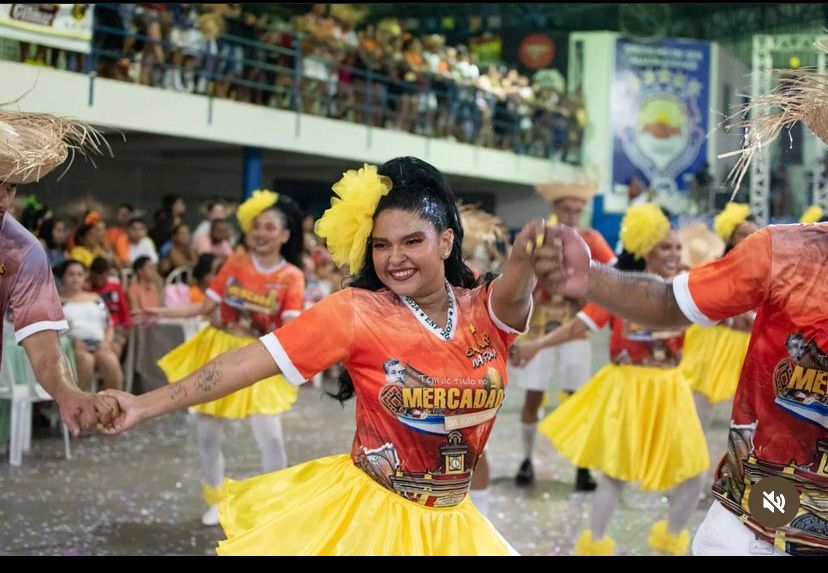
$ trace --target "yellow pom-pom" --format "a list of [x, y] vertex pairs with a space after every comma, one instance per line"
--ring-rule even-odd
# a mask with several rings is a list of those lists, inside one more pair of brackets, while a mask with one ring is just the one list
[[714, 231], [722, 238], [726, 241], [730, 239], [734, 231], [738, 225], [745, 221], [750, 214], [750, 207], [746, 204], [729, 202], [723, 211], [714, 218]]
[[671, 534], [667, 529], [667, 524], [666, 520], [662, 520], [655, 523], [651, 529], [648, 539], [648, 543], [651, 548], [665, 554], [675, 556], [682, 556], [687, 555], [690, 541], [688, 529], [684, 529], [678, 534]]
[[638, 259], [647, 255], [666, 236], [670, 229], [670, 221], [655, 203], [646, 203], [628, 209], [621, 223], [620, 238], [625, 249], [631, 253]]
[[357, 274], [364, 264], [367, 245], [373, 226], [373, 217], [381, 197], [388, 194], [392, 187], [392, 181], [387, 177], [379, 175], [377, 166], [365, 164], [360, 170], [348, 170], [339, 181], [331, 187], [338, 197], [331, 198], [331, 206], [315, 224], [315, 231], [317, 235], [326, 239], [328, 248], [334, 261], [339, 265], [349, 264], [350, 274]]
[[819, 221], [823, 216], [823, 209], [816, 205], [812, 205], [804, 212], [800, 220], [801, 223], [815, 223]]
[[253, 222], [256, 217], [276, 203], [278, 199], [278, 194], [269, 190], [255, 190], [249, 199], [242, 203], [237, 210], [237, 218], [241, 228], [244, 233], [249, 233], [253, 226]]
[[615, 549], [615, 541], [610, 537], [606, 535], [598, 541], [592, 539], [591, 530], [587, 529], [580, 534], [575, 546], [575, 556], [610, 556], [614, 555]]

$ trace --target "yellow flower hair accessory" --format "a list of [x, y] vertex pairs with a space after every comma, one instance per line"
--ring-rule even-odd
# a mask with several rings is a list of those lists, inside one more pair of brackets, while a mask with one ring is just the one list
[[366, 254], [367, 242], [373, 227], [373, 217], [381, 197], [388, 194], [393, 186], [389, 177], [378, 175], [378, 166], [365, 164], [362, 169], [346, 171], [340, 180], [331, 187], [337, 197], [331, 198], [331, 206], [315, 224], [315, 231], [317, 235], [326, 239], [328, 249], [337, 265], [349, 264], [350, 274], [356, 274], [363, 266]]
[[812, 205], [804, 212], [800, 220], [801, 223], [816, 223], [822, 218], [824, 213], [822, 208], [817, 205]]
[[666, 236], [670, 229], [670, 221], [655, 203], [645, 203], [628, 209], [621, 223], [620, 238], [625, 249], [634, 255], [637, 260], [644, 257]]
[[241, 228], [244, 233], [249, 233], [252, 229], [254, 219], [277, 202], [279, 194], [268, 190], [255, 190], [250, 197], [239, 206], [237, 212], [237, 218]]
[[750, 214], [750, 209], [747, 204], [739, 203], [729, 202], [723, 210], [714, 219], [714, 230], [719, 236], [727, 241], [730, 239], [734, 231], [738, 225], [745, 221]]

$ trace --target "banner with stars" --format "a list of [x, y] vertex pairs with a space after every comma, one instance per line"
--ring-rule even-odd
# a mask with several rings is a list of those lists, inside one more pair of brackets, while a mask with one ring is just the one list
[[625, 188], [633, 177], [639, 177], [654, 191], [661, 201], [686, 197], [693, 175], [701, 170], [706, 161], [710, 81], [710, 43], [704, 42], [670, 39], [647, 43], [618, 39], [611, 102], [613, 138], [613, 188]]

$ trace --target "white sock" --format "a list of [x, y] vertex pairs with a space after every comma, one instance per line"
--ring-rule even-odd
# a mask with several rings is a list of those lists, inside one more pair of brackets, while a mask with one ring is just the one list
[[521, 423], [521, 434], [524, 451], [524, 459], [531, 459], [538, 423], [536, 422], [531, 424]]
[[488, 517], [488, 513], [490, 504], [490, 495], [491, 491], [489, 486], [479, 490], [469, 490], [469, 494], [472, 500], [472, 501], [479, 511]]

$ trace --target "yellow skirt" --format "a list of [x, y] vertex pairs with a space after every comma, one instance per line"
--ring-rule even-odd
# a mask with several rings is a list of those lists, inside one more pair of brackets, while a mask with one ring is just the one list
[[239, 482], [230, 480], [226, 487], [226, 496], [220, 505], [220, 522], [228, 539], [219, 543], [217, 554], [222, 555], [505, 555], [514, 554], [514, 550], [475, 507], [468, 496], [457, 506], [449, 508], [426, 507], [405, 499], [375, 482], [354, 465], [349, 455], [343, 454], [313, 460], [299, 465]]
[[[254, 414], [267, 414], [274, 415], [289, 410], [297, 399], [298, 389], [290, 384], [280, 374], [263, 380], [217, 400], [193, 407], [198, 412], [215, 417], [235, 419], [243, 419]], [[213, 326], [208, 326], [191, 339], [173, 350], [158, 361], [159, 366], [172, 384], [192, 373], [220, 354], [246, 346], [256, 341], [253, 337], [235, 336]]]
[[578, 466], [598, 470], [611, 477], [640, 485], [643, 490], [661, 491], [669, 489], [707, 469], [710, 463], [704, 435], [696, 413], [691, 390], [677, 368], [670, 369], [609, 364], [596, 373], [590, 381], [540, 423], [538, 429], [549, 438], [558, 452]]
[[711, 403], [717, 403], [733, 397], [740, 378], [741, 370], [750, 340], [750, 334], [723, 326], [703, 327], [694, 324], [686, 331], [682, 353], [682, 360], [679, 367], [690, 384], [692, 389], [707, 396]]

